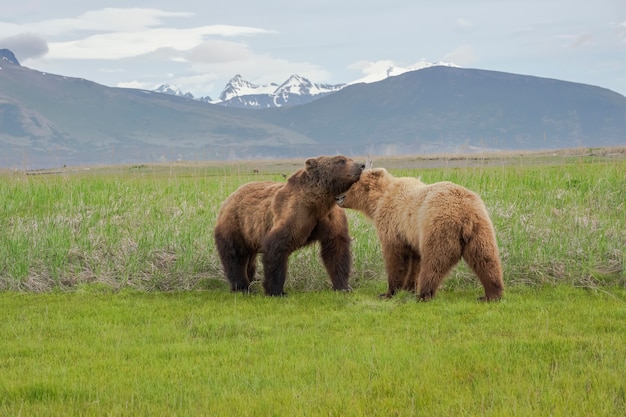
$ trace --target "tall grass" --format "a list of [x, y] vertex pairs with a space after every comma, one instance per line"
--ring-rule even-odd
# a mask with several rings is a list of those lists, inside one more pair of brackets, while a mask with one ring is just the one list
[[118, 288], [125, 286], [149, 289], [182, 289], [194, 287], [201, 277], [219, 277], [216, 261], [213, 255], [212, 230], [217, 208], [224, 197], [241, 181], [250, 180], [227, 172], [223, 175], [193, 173], [163, 172], [145, 166], [111, 173], [105, 172], [30, 177], [18, 175], [3, 178], [0, 188], [3, 233], [0, 250], [0, 269], [3, 273], [1, 283], [9, 289], [33, 289], [66, 288], [87, 282], [99, 281]]
[[[559, 163], [535, 165], [522, 161], [517, 165], [488, 166], [477, 168], [432, 169], [419, 172], [425, 182], [447, 180], [464, 185], [480, 194], [489, 209], [498, 237], [506, 280], [511, 283], [565, 282], [582, 286], [609, 284], [625, 284], [626, 264], [626, 161], [601, 160], [585, 157]], [[457, 272], [466, 277], [467, 269], [460, 268]], [[416, 173], [409, 170], [408, 175]]]
[[[14, 172], [0, 174], [0, 290], [46, 291], [54, 288], [65, 290], [96, 282], [118, 289], [128, 287], [144, 290], [179, 290], [214, 287], [223, 284], [223, 276], [211, 234], [220, 203], [241, 184], [252, 180], [267, 179], [282, 181], [287, 167], [295, 170], [298, 166], [264, 164], [260, 173], [255, 173], [256, 163], [124, 166], [32, 176]], [[497, 232], [507, 285], [530, 283], [563, 282], [578, 286], [625, 285], [626, 260], [626, 158], [558, 157], [538, 164], [534, 159], [509, 157], [468, 166], [421, 168], [419, 160], [409, 167], [395, 168], [397, 161], [387, 161], [386, 166], [396, 175], [420, 176], [427, 184], [445, 179], [479, 192], [489, 209]], [[378, 241], [371, 223], [355, 212], [348, 211], [353, 239], [353, 285], [372, 280], [380, 282], [386, 280]], [[316, 246], [296, 252], [290, 259], [288, 289], [314, 290], [328, 287], [326, 274], [319, 261]], [[475, 285], [475, 279], [462, 263], [451, 275], [446, 285]]]

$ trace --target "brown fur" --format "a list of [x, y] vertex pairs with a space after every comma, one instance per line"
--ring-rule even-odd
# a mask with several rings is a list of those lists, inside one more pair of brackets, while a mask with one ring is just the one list
[[322, 259], [335, 290], [351, 290], [348, 282], [351, 265], [350, 239], [345, 211], [336, 205], [336, 198], [344, 194], [352, 184], [358, 180], [365, 166], [343, 156], [321, 156], [306, 160], [304, 168], [299, 170], [289, 177], [286, 183], [265, 181], [248, 183], [241, 186], [222, 203], [214, 232], [216, 245], [225, 273], [233, 291], [248, 291], [256, 271], [256, 258], [258, 253], [263, 253], [262, 259], [264, 270], [263, 287], [267, 295], [283, 295], [289, 255], [296, 250], [315, 241], [320, 241]]
[[485, 290], [484, 300], [498, 300], [503, 294], [502, 271], [494, 229], [485, 206], [478, 194], [450, 182], [442, 182], [426, 185], [417, 178], [395, 177], [382, 168], [363, 171], [360, 180], [351, 187], [342, 201], [338, 202], [342, 207], [359, 210], [373, 220], [380, 240], [388, 276], [388, 290], [385, 296], [391, 298], [398, 289], [414, 290], [422, 301], [431, 299], [450, 270], [463, 258], [476, 274]]

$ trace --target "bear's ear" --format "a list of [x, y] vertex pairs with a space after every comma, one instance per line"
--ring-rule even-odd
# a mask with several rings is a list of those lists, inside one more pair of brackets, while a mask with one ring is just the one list
[[387, 172], [385, 168], [377, 168], [369, 171], [368, 175], [373, 178], [376, 179], [378, 179], [384, 176]]
[[317, 159], [315, 158], [310, 158], [305, 161], [305, 166], [306, 170], [309, 170], [314, 168], [317, 167], [318, 163]]

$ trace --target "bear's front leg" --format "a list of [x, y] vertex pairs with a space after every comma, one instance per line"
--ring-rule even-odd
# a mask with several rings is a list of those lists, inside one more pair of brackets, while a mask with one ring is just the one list
[[263, 242], [263, 255], [262, 259], [264, 270], [264, 276], [263, 287], [266, 295], [275, 296], [283, 296], [287, 294], [283, 291], [286, 278], [289, 253], [290, 254], [293, 250], [290, 245], [290, 241], [285, 230], [277, 230], [269, 233]]
[[349, 284], [349, 280], [352, 260], [350, 246], [350, 239], [343, 236], [338, 236], [320, 240], [321, 248], [321, 256], [331, 281], [334, 290], [351, 291], [352, 289]]
[[331, 281], [334, 290], [347, 291], [351, 291], [352, 289], [349, 284], [352, 260], [351, 251], [351, 240], [349, 234], [347, 219], [343, 209], [337, 208], [329, 216], [319, 221], [312, 234], [313, 240], [319, 240], [321, 247], [321, 257]]
[[285, 296], [284, 286], [286, 278], [288, 256], [271, 257], [266, 254], [263, 258], [263, 261], [265, 273], [265, 278], [262, 284], [266, 295], [273, 296]]

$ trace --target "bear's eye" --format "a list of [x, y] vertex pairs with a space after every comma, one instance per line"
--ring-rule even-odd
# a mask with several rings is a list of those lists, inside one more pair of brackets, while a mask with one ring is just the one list
[[345, 159], [341, 159], [337, 162], [339, 162], [339, 164], [344, 165], [346, 164], [346, 160]]

